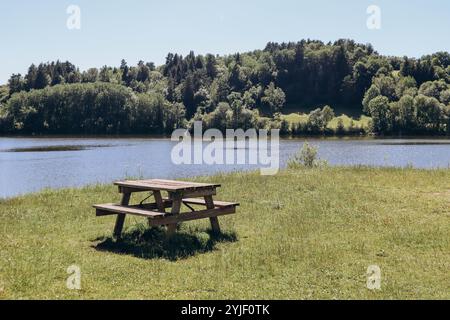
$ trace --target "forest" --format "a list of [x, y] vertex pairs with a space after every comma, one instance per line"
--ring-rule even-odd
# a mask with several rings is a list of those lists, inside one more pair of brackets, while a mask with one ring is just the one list
[[268, 43], [263, 50], [219, 56], [211, 54], [197, 55], [192, 52], [185, 56], [175, 53], [169, 53], [164, 64], [156, 67], [152, 62], [139, 61], [136, 65], [130, 65], [123, 59], [118, 66], [106, 66], [84, 70], [67, 61], [46, 62], [30, 66], [26, 74], [11, 74], [7, 84], [0, 86], [0, 134], [169, 134], [176, 128], [191, 128], [194, 121], [203, 121], [203, 128], [280, 129], [281, 134], [301, 135], [316, 134], [320, 135], [359, 134], [388, 135], [450, 135], [450, 53], [440, 52], [418, 58], [387, 56], [381, 55], [369, 44], [359, 44], [352, 40], [342, 39], [331, 43], [314, 40], [284, 43]]

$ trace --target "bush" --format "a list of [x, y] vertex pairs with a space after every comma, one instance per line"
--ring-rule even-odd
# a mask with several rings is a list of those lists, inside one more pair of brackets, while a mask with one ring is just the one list
[[327, 105], [322, 108], [323, 109], [318, 108], [310, 112], [308, 116], [307, 125], [308, 130], [312, 133], [325, 133], [328, 123], [335, 117], [334, 112], [332, 108]]
[[305, 142], [302, 147], [302, 149], [297, 152], [288, 162], [288, 168], [293, 168], [304, 167], [311, 168], [323, 166], [327, 165], [327, 161], [318, 159], [318, 147], [312, 146], [307, 142]]

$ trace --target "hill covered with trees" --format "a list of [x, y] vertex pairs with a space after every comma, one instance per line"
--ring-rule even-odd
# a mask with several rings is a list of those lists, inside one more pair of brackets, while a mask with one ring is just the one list
[[[70, 62], [53, 62], [31, 65], [25, 75], [12, 74], [6, 86], [0, 87], [0, 132], [7, 134], [128, 134], [169, 133], [175, 128], [191, 126], [193, 120], [202, 120], [205, 128], [280, 128], [282, 133], [301, 134], [365, 133], [386, 134], [450, 134], [450, 53], [440, 52], [417, 59], [405, 57], [391, 57], [378, 54], [371, 45], [358, 44], [351, 40], [339, 40], [333, 43], [308, 40], [293, 43], [268, 43], [264, 49], [224, 56], [188, 54], [184, 57], [178, 54], [168, 53], [165, 64], [159, 66], [141, 61], [136, 65], [129, 65], [124, 60], [116, 67], [92, 68], [82, 71]], [[353, 116], [367, 115], [370, 119], [366, 126], [345, 126], [341, 118], [336, 121], [334, 110], [343, 110]], [[298, 121], [290, 121], [286, 113], [297, 113]], [[333, 128], [329, 125], [332, 121], [337, 125]]]

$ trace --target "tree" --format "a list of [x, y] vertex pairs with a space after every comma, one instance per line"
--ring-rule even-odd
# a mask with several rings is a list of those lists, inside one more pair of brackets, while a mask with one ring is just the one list
[[403, 60], [400, 71], [401, 75], [405, 76], [406, 77], [411, 76], [413, 75], [414, 65], [414, 61], [413, 61], [407, 57], [404, 57]]
[[373, 80], [373, 85], [377, 86], [379, 88], [381, 95], [385, 96], [386, 97], [391, 101], [396, 99], [397, 98], [396, 93], [396, 85], [394, 79], [390, 76], [380, 75], [382, 76], [376, 77]]
[[415, 125], [414, 103], [414, 99], [412, 96], [407, 95], [403, 96], [402, 96], [398, 102], [398, 110], [399, 114], [398, 117], [398, 121], [400, 128], [407, 130], [411, 130], [414, 129]]
[[335, 117], [334, 110], [329, 106], [327, 105], [323, 107], [322, 112], [322, 116], [326, 124], [327, 124]]
[[395, 88], [395, 93], [398, 98], [400, 98], [404, 95], [406, 94], [413, 95], [417, 92], [417, 84], [414, 78], [410, 76], [406, 76], [408, 77], [401, 77], [398, 81]]
[[111, 72], [110, 68], [105, 65], [100, 70], [99, 76], [98, 77], [99, 81], [104, 82], [110, 82], [111, 80]]
[[196, 106], [195, 104], [194, 97], [195, 91], [192, 77], [190, 76], [188, 77], [187, 77], [184, 83], [182, 91], [182, 96], [183, 103], [186, 108], [186, 114], [188, 119], [190, 119], [194, 114], [196, 110]]
[[416, 120], [419, 127], [424, 130], [428, 130], [432, 129], [437, 130], [440, 126], [443, 109], [437, 99], [433, 97], [428, 97], [424, 95], [420, 94], [414, 99], [414, 104], [415, 110]]
[[229, 104], [225, 102], [220, 102], [215, 110], [209, 114], [205, 117], [206, 126], [209, 128], [214, 128], [219, 130], [223, 132], [227, 129], [228, 125], [228, 118], [230, 113], [232, 112]]
[[121, 79], [124, 84], [129, 85], [130, 81], [128, 73], [129, 72], [129, 68], [125, 60], [123, 59], [122, 59], [120, 67], [121, 73]]
[[242, 112], [243, 108], [242, 95], [238, 92], [233, 92], [228, 96], [228, 100], [230, 104], [232, 112], [232, 120], [231, 120], [233, 129], [234, 128], [238, 128], [239, 126], [240, 120], [240, 116]]
[[138, 64], [138, 70], [136, 80], [142, 82], [149, 80], [150, 76], [150, 68], [142, 61], [141, 60]]
[[229, 84], [232, 90], [237, 91], [241, 91], [244, 87], [246, 83], [246, 78], [244, 73], [242, 72], [241, 67], [238, 63], [235, 63], [230, 73], [229, 82]]
[[81, 82], [81, 75], [79, 71], [80, 70], [73, 70], [75, 71], [71, 71], [67, 76], [67, 83], [77, 83]]
[[216, 59], [215, 59], [214, 55], [210, 54], [207, 54], [206, 57], [206, 67], [205, 65], [207, 76], [211, 78], [209, 79], [214, 79], [217, 75]]
[[327, 106], [323, 107], [323, 109], [318, 108], [310, 112], [308, 116], [307, 127], [314, 133], [321, 133], [325, 131], [328, 124], [334, 117], [334, 112], [332, 108], [327, 105]]
[[256, 87], [254, 86], [244, 92], [243, 97], [243, 102], [247, 108], [248, 108], [252, 109], [256, 107], [261, 98], [262, 90], [263, 89], [259, 86]]
[[226, 75], [223, 75], [215, 79], [211, 85], [211, 98], [215, 103], [224, 102], [226, 101], [228, 96], [230, 92], [230, 87], [228, 83]]
[[146, 65], [150, 71], [155, 71], [156, 67], [155, 69], [155, 64], [152, 62], [148, 62], [144, 65]]
[[450, 89], [448, 89], [446, 90], [441, 92], [440, 95], [439, 99], [441, 103], [443, 103], [445, 105], [450, 105]]
[[180, 128], [184, 128], [186, 126], [186, 122], [185, 115], [186, 111], [185, 107], [182, 103], [176, 102], [171, 104], [164, 110], [165, 112], [164, 119], [165, 117], [165, 130], [167, 133], [171, 133], [174, 129]]
[[343, 134], [345, 132], [345, 128], [343, 119], [340, 117], [339, 117], [337, 122], [336, 131], [337, 134]]
[[205, 108], [209, 108], [211, 105], [211, 99], [209, 91], [204, 87], [203, 86], [199, 88], [199, 89], [194, 95], [194, 102], [195, 106]]
[[286, 98], [285, 94], [281, 88], [276, 88], [273, 82], [271, 82], [268, 87], [264, 90], [264, 95], [261, 100], [264, 106], [268, 108], [272, 114], [276, 112], [279, 112], [285, 104], [286, 100]]
[[49, 85], [51, 80], [49, 76], [50, 75], [47, 75], [45, 67], [43, 64], [40, 64], [37, 69], [35, 81], [34, 86], [35, 89], [42, 89]]
[[37, 73], [37, 69], [35, 65], [33, 63], [29, 68], [27, 73], [25, 77], [26, 87], [27, 90], [30, 90], [35, 88], [35, 84]]
[[369, 104], [371, 100], [381, 95], [381, 93], [379, 89], [376, 85], [372, 85], [367, 91], [364, 96], [362, 103], [363, 107], [363, 111], [366, 113], [369, 113]]
[[444, 118], [446, 130], [446, 134], [449, 135], [450, 133], [450, 105], [447, 105], [444, 109]]
[[433, 97], [437, 99], [441, 98], [440, 97], [441, 92], [446, 90], [450, 88], [449, 87], [443, 80], [438, 80], [440, 81], [432, 81], [424, 82], [420, 87], [418, 93], [429, 97]]
[[25, 82], [21, 75], [22, 74], [12, 74], [9, 80], [8, 79], [9, 94], [11, 95], [16, 92], [19, 92], [25, 89]]
[[368, 109], [369, 113], [372, 118], [373, 128], [374, 133], [385, 133], [390, 131], [392, 125], [391, 118], [391, 112], [389, 106], [389, 99], [384, 96], [378, 96], [371, 100], [368, 105]]
[[80, 81], [85, 83], [89, 82], [96, 82], [98, 79], [98, 69], [96, 68], [91, 68], [82, 73], [82, 81]]

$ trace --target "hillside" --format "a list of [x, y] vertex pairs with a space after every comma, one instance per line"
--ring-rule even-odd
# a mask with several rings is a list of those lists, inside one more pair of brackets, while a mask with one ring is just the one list
[[[284, 134], [416, 134], [441, 135], [450, 133], [450, 53], [440, 52], [418, 58], [382, 56], [369, 44], [359, 44], [351, 40], [342, 39], [332, 43], [310, 40], [286, 43], [268, 43], [264, 49], [224, 56], [188, 54], [184, 57], [178, 54], [168, 53], [165, 64], [157, 66], [150, 62], [139, 61], [137, 65], [130, 66], [123, 59], [118, 67], [107, 66], [82, 71], [70, 62], [49, 62], [30, 66], [26, 75], [12, 74], [6, 87], [0, 88], [0, 132], [11, 134], [73, 134], [170, 133], [174, 128], [191, 126], [193, 121], [203, 121], [205, 128], [280, 128]], [[329, 122], [344, 114], [358, 121], [362, 115], [372, 118], [365, 127], [344, 127], [341, 122], [338, 130], [330, 130]], [[282, 120], [288, 114], [308, 115], [306, 124], [299, 126]], [[65, 121], [68, 114], [77, 114], [81, 110], [82, 116], [71, 118], [69, 127]], [[150, 124], [144, 126], [135, 123], [147, 118]]]

